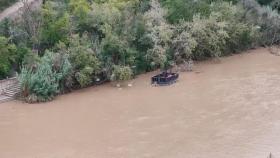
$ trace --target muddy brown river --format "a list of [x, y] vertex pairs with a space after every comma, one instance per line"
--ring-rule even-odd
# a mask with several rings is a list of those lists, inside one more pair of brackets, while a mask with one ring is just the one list
[[270, 54], [264, 47], [241, 55], [223, 58], [218, 64], [210, 61], [197, 64], [195, 69], [201, 73], [181, 73], [179, 82], [169, 87], [151, 87], [150, 78], [155, 72], [142, 75], [133, 81], [133, 87], [121, 89], [114, 88], [109, 84], [81, 90], [58, 97], [55, 101], [47, 103], [30, 105], [17, 101], [6, 103], [0, 105], [0, 158], [7, 158], [266, 158], [271, 152], [275, 158], [280, 157], [280, 58]]

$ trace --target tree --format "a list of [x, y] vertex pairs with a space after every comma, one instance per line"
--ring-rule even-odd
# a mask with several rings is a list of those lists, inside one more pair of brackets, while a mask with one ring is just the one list
[[0, 23], [0, 34], [6, 37], [7, 38], [11, 37], [10, 36], [10, 31], [11, 21], [7, 18], [6, 18], [1, 22]]
[[208, 0], [162, 0], [163, 5], [168, 9], [167, 19], [172, 23], [177, 23], [181, 20], [191, 21], [193, 17], [195, 14], [199, 14], [202, 16], [209, 16], [211, 12], [210, 9], [210, 1]]
[[26, 33], [28, 36], [28, 37], [32, 44], [32, 49], [37, 51], [40, 44], [41, 36], [42, 20], [42, 16], [40, 12], [36, 10], [32, 9], [32, 7], [30, 3], [26, 0], [22, 0], [23, 5], [21, 17], [21, 24], [23, 29]]
[[70, 40], [69, 48], [67, 50], [68, 54], [69, 52], [70, 61], [73, 67], [73, 71], [75, 80], [77, 81], [80, 87], [85, 87], [91, 84], [93, 84], [92, 83], [99, 72], [100, 70], [100, 62], [97, 57], [97, 54], [95, 53], [91, 47], [91, 44], [86, 34], [85, 34], [81, 37], [78, 36], [80, 35], [73, 35]]
[[260, 43], [263, 45], [271, 45], [277, 43], [279, 43], [280, 39], [280, 16], [276, 10], [273, 10], [269, 7], [263, 7], [258, 4], [255, 0], [242, 0], [241, 3], [243, 7], [244, 7], [246, 11], [245, 12], [244, 18], [247, 23], [257, 26], [261, 35], [262, 42]]
[[203, 18], [199, 16], [195, 16], [192, 22], [193, 23], [189, 23], [189, 30], [192, 37], [196, 41], [198, 45], [195, 49], [193, 53], [193, 58], [196, 59], [203, 59], [213, 57], [218, 57], [222, 55], [222, 51], [225, 45], [226, 45], [226, 41], [229, 37], [228, 33], [225, 30], [228, 24], [226, 21], [218, 21], [219, 17], [218, 15], [214, 13], [215, 14], [211, 14], [209, 18]]
[[89, 1], [85, 0], [70, 0], [69, 5], [70, 9], [70, 13], [73, 15], [75, 23], [74, 21], [74, 23], [76, 26], [78, 32], [83, 33], [83, 31], [84, 31], [88, 30], [90, 26], [89, 19], [89, 14], [91, 10], [90, 4]]
[[[187, 60], [191, 60], [193, 57], [193, 52], [195, 48], [196, 48], [198, 43], [196, 41], [192, 36], [190, 32], [188, 27], [189, 23], [184, 22], [182, 21], [176, 28], [175, 37], [172, 41], [172, 47], [174, 54], [174, 61], [179, 64], [187, 62], [185, 61]], [[186, 24], [187, 26], [185, 26]]]
[[0, 62], [0, 79], [7, 77], [12, 68], [12, 66], [15, 62], [17, 57], [16, 54], [16, 46], [14, 44], [10, 44], [8, 39], [4, 37], [0, 36], [0, 57], [1, 55]]
[[44, 48], [45, 47], [52, 47], [60, 41], [67, 43], [68, 37], [70, 33], [70, 15], [66, 12], [65, 12], [55, 9], [55, 7], [52, 2], [47, 2], [43, 7], [42, 12], [42, 16], [43, 20], [41, 32], [41, 40]]
[[160, 3], [156, 0], [151, 0], [150, 5], [151, 6], [150, 10], [145, 13], [144, 17], [146, 21], [146, 26], [148, 30], [147, 36], [151, 39], [153, 43], [153, 47], [152, 48], [148, 50], [147, 58], [151, 61], [151, 66], [157, 68], [159, 65], [162, 69], [167, 61], [167, 50], [171, 41], [171, 37], [173, 33], [171, 27], [166, 21], [164, 17], [166, 15], [166, 11], [162, 7], [161, 9]]

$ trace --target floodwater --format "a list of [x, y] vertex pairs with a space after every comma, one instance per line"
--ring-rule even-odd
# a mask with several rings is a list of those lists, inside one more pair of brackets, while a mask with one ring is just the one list
[[58, 97], [55, 101], [47, 103], [30, 105], [15, 101], [0, 105], [0, 158], [7, 158], [266, 158], [271, 152], [275, 158], [280, 157], [280, 57], [272, 56], [264, 47], [244, 54], [224, 58], [218, 63], [209, 61], [197, 64], [195, 73], [181, 73], [180, 82], [168, 87], [151, 87], [150, 78], [155, 72], [142, 75], [133, 81], [133, 87], [121, 89], [114, 88], [109, 84], [97, 87], [88, 88]]

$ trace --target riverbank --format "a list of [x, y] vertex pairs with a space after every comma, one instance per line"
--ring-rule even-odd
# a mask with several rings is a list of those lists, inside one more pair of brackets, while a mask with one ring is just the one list
[[151, 87], [150, 82], [150, 77], [157, 72], [148, 73], [140, 76], [133, 80], [133, 87], [119, 89], [113, 88], [110, 84], [79, 90], [69, 94], [60, 96], [52, 102], [40, 104], [27, 104], [17, 101], [6, 103], [0, 105], [0, 157], [27, 158], [90, 158], [94, 157], [103, 158], [111, 157], [118, 158], [153, 158], [157, 157], [166, 158], [177, 158], [186, 157], [207, 158], [211, 157], [220, 158], [235, 158], [243, 157], [266, 158], [270, 152], [276, 157], [280, 157], [279, 147], [280, 143], [279, 131], [280, 127], [280, 83], [280, 58], [269, 53], [267, 49], [261, 48], [245, 53], [223, 58], [219, 63], [208, 61], [197, 64], [193, 73], [181, 73], [179, 82], [173, 85], [165, 87]]
[[[0, 13], [0, 21], [4, 20], [6, 18], [13, 18], [17, 17], [20, 12], [20, 10], [23, 6], [23, 5], [22, 1], [19, 1], [17, 2], [8, 8], [1, 12]], [[32, 8], [37, 8], [42, 2], [42, 0], [26, 0], [27, 3], [31, 4]]]
[[2, 12], [4, 10], [17, 2], [17, 0], [3, 0], [1, 1], [0, 2], [0, 12]]

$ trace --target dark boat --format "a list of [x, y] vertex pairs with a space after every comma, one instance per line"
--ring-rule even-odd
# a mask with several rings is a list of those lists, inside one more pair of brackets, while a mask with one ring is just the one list
[[151, 80], [152, 84], [161, 85], [169, 85], [174, 83], [178, 80], [179, 76], [179, 74], [177, 73], [172, 73], [164, 72], [155, 76], [153, 76]]

